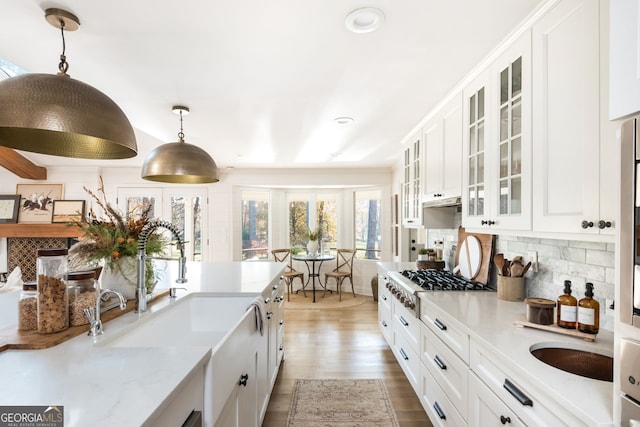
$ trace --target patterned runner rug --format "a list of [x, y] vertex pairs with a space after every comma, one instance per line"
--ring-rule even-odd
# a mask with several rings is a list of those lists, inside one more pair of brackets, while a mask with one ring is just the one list
[[287, 427], [325, 427], [329, 426], [350, 427], [399, 427], [397, 417], [390, 400], [386, 387], [381, 379], [296, 379], [293, 391], [287, 422]]
[[357, 294], [355, 299], [349, 288], [349, 292], [345, 292], [343, 287], [342, 301], [340, 301], [336, 292], [331, 293], [327, 292], [323, 298], [323, 290], [316, 292], [316, 302], [313, 304], [312, 291], [306, 291], [306, 298], [302, 292], [294, 292], [289, 296], [290, 300], [287, 300], [286, 290], [284, 297], [285, 309], [300, 309], [304, 310], [313, 309], [340, 309], [353, 307], [368, 302], [373, 303], [373, 297]]

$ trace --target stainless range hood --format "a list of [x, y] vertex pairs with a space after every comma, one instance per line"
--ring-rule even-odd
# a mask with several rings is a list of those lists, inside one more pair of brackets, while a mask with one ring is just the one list
[[427, 202], [423, 202], [423, 227], [429, 229], [452, 229], [456, 228], [456, 217], [461, 208], [461, 197], [450, 197], [448, 198], [439, 198]]
[[461, 196], [454, 196], [456, 197], [439, 198], [425, 202], [423, 202], [423, 208], [444, 207], [454, 207], [461, 206]]

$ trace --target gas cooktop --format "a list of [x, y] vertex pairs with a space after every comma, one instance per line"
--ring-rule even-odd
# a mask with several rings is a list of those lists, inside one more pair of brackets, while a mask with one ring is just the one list
[[460, 276], [455, 275], [449, 271], [445, 270], [427, 269], [422, 269], [418, 270], [403, 270], [400, 274], [410, 280], [424, 290], [452, 290], [456, 291], [475, 290], [493, 290], [478, 282], [472, 281]]

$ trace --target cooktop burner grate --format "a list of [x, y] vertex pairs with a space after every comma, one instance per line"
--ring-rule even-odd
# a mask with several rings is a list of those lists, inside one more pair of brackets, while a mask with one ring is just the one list
[[445, 270], [425, 269], [419, 270], [405, 270], [400, 273], [425, 290], [452, 290], [456, 291], [475, 290], [488, 290], [485, 286], [480, 283], [469, 280], [455, 275], [450, 272]]

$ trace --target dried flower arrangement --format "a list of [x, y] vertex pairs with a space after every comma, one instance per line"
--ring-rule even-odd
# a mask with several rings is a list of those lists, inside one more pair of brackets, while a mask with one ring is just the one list
[[[99, 218], [91, 208], [87, 217], [73, 223], [81, 229], [83, 234], [81, 240], [70, 248], [70, 257], [89, 265], [95, 266], [102, 262], [111, 269], [117, 261], [125, 257], [135, 257], [138, 249], [138, 238], [141, 231], [153, 218], [149, 218], [150, 207], [143, 209], [139, 218], [126, 218], [120, 211], [112, 206], [106, 197], [102, 177], [100, 177], [100, 187], [97, 191], [98, 195], [86, 187], [84, 189], [104, 212], [107, 217]], [[152, 233], [147, 237], [146, 251], [147, 255], [161, 253], [167, 242], [159, 233]]]

